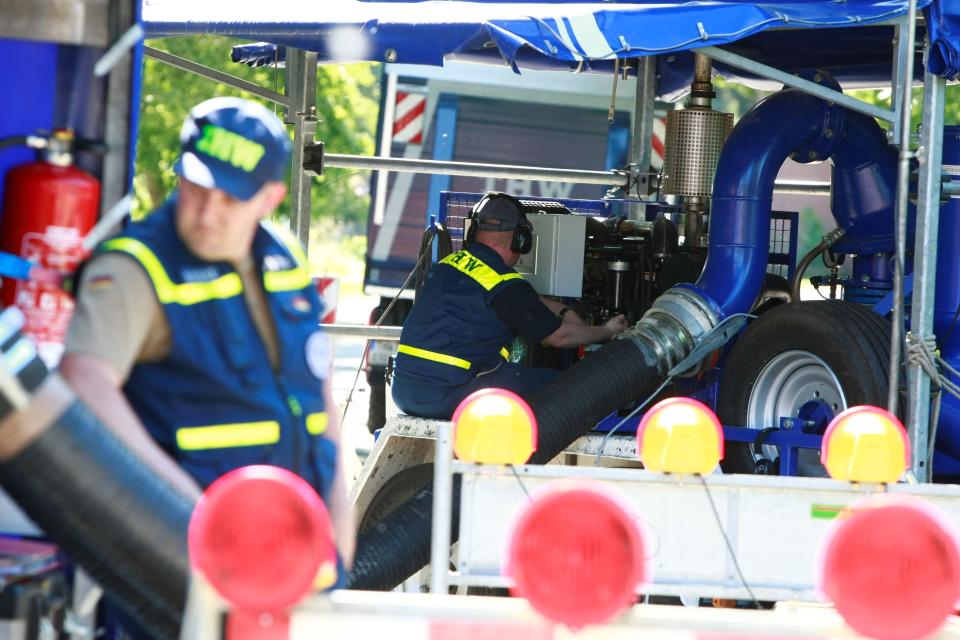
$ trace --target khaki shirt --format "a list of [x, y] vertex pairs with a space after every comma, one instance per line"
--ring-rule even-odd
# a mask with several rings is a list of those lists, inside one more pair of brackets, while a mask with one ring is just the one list
[[[126, 380], [135, 364], [161, 360], [168, 354], [171, 342], [170, 327], [151, 282], [143, 268], [133, 257], [118, 253], [107, 253], [94, 258], [83, 271], [75, 311], [66, 335], [65, 353], [93, 356], [105, 361], [114, 367], [121, 380]], [[278, 349], [274, 324], [266, 299], [260, 275], [250, 257], [236, 267], [243, 284], [245, 301], [272, 365], [275, 369], [278, 362]]]

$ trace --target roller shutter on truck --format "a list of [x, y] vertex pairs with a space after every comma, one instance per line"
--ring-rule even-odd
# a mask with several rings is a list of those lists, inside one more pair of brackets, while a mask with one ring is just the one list
[[[602, 169], [622, 166], [626, 161], [629, 142], [629, 115], [624, 111], [618, 111], [612, 125], [608, 123], [607, 110], [554, 103], [539, 103], [442, 93], [429, 97], [424, 87], [422, 144], [396, 141], [409, 138], [416, 133], [416, 125], [410, 126], [409, 104], [401, 107], [403, 119], [395, 132], [390, 156], [400, 157], [577, 169]], [[370, 218], [365, 282], [368, 292], [385, 295], [401, 286], [415, 264], [422, 234], [431, 214], [436, 214], [440, 190], [471, 192], [502, 190], [518, 196], [595, 199], [603, 196], [607, 188], [600, 185], [579, 185], [539, 181], [497, 179], [456, 176], [452, 177], [391, 173], [387, 180], [387, 189], [379, 216], [375, 206]], [[400, 93], [417, 95], [417, 87], [398, 89]]]

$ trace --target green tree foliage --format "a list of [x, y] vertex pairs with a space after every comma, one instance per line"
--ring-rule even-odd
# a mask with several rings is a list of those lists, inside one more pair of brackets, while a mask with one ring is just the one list
[[[945, 94], [944, 123], [950, 125], [960, 123], [960, 85], [948, 85]], [[853, 96], [875, 105], [890, 108], [892, 91], [889, 87], [877, 90], [863, 90], [850, 92]], [[919, 125], [921, 116], [923, 93], [922, 87], [915, 86], [912, 91], [911, 103], [912, 125], [915, 129]], [[893, 125], [884, 121], [878, 121], [884, 127], [888, 129]]]
[[[174, 165], [179, 152], [179, 131], [185, 116], [193, 106], [211, 97], [232, 95], [256, 100], [275, 110], [282, 119], [282, 108], [230, 87], [169, 66], [145, 56], [139, 136], [134, 184], [137, 197], [137, 213], [142, 214], [159, 205], [175, 185]], [[374, 152], [379, 90], [377, 65], [367, 63], [348, 65], [320, 65], [317, 78], [317, 139], [323, 141], [328, 152], [370, 155]], [[285, 71], [272, 66], [253, 68], [230, 62], [231, 47], [242, 42], [222, 36], [192, 36], [151, 40], [148, 45], [244, 79], [280, 93], [284, 92]], [[313, 181], [311, 210], [314, 218], [333, 218], [358, 232], [365, 222], [369, 206], [369, 172], [330, 169]], [[289, 217], [289, 197], [277, 212], [280, 218]]]

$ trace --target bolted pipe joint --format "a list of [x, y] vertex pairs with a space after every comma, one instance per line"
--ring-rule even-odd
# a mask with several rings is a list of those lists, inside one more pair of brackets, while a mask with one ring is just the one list
[[694, 348], [703, 336], [719, 323], [721, 318], [720, 310], [709, 297], [688, 286], [678, 285], [661, 295], [638, 323], [621, 334], [618, 339], [632, 340], [642, 352], [652, 354], [659, 374], [666, 377], [671, 369], [683, 360]]

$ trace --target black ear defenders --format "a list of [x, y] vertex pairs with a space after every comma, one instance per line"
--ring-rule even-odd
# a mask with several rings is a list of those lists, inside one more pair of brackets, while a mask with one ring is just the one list
[[489, 192], [474, 205], [469, 216], [470, 224], [464, 239], [465, 247], [474, 241], [479, 225], [479, 216], [481, 212], [488, 203], [498, 198], [509, 200], [516, 208], [519, 213], [519, 219], [513, 231], [510, 249], [516, 253], [523, 254], [529, 253], [532, 248], [533, 240], [533, 227], [527, 218], [524, 209], [524, 205], [516, 198], [508, 194], [499, 192]]

